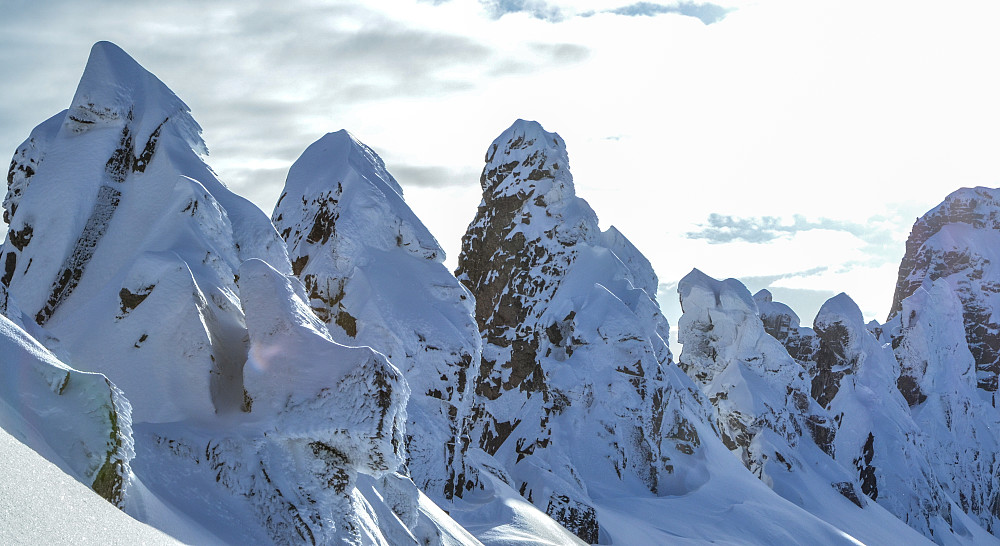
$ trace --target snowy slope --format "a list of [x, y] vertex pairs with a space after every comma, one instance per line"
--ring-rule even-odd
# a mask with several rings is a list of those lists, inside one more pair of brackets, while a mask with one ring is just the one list
[[[748, 469], [776, 493], [819, 518], [864, 542], [882, 542], [868, 535], [877, 529], [892, 531], [916, 541], [913, 529], [902, 530], [903, 522], [864, 496], [864, 485], [858, 481], [856, 470], [836, 460], [847, 441], [838, 434], [844, 414], [827, 412], [811, 395], [811, 382], [805, 367], [792, 358], [777, 339], [766, 333], [755, 302], [746, 288], [736, 279], [719, 281], [695, 270], [681, 280], [678, 287], [684, 312], [679, 322], [679, 340], [683, 345], [679, 363], [698, 382], [716, 410], [716, 421], [723, 440]], [[785, 319], [792, 311], [760, 294], [772, 326], [794, 324]]]
[[[841, 465], [855, 473], [865, 494], [922, 533], [940, 542], [993, 542], [985, 531], [994, 528], [989, 512], [989, 491], [995, 491], [995, 412], [975, 396], [974, 373], [961, 326], [960, 305], [941, 280], [933, 298], [921, 287], [905, 303], [908, 328], [900, 328], [899, 319], [883, 327], [876, 323], [864, 324], [858, 306], [844, 293], [830, 299], [820, 310], [812, 328], [779, 328], [792, 312], [786, 305], [771, 300], [769, 293], [755, 296], [764, 322], [772, 336], [780, 340], [811, 375], [812, 396], [831, 412], [836, 424], [833, 452]], [[914, 406], [912, 413], [904, 398], [919, 390], [921, 382], [935, 395], [929, 404]], [[893, 335], [896, 354], [876, 336], [888, 328]]]
[[129, 517], [65, 473], [58, 467], [18, 441], [5, 430], [0, 429], [0, 457], [4, 462], [0, 472], [0, 543], [12, 545], [25, 544], [73, 545], [88, 544], [130, 545], [135, 544], [158, 545], [179, 544], [170, 537]]
[[[60, 356], [71, 355], [74, 367], [101, 371], [127, 392], [142, 391], [133, 408], [135, 421], [164, 422], [238, 410], [243, 398], [240, 371], [245, 355], [242, 320], [234, 280], [240, 261], [253, 257], [268, 259], [279, 267], [289, 268], [279, 236], [258, 208], [224, 188], [198, 154], [204, 149], [197, 128], [185, 105], [158, 80], [111, 43], [96, 43], [69, 109], [39, 125], [15, 155], [5, 208], [10, 218], [8, 237], [2, 248], [5, 274], [1, 281], [20, 308], [59, 341], [50, 344]], [[114, 336], [94, 336], [93, 331], [114, 332]]]

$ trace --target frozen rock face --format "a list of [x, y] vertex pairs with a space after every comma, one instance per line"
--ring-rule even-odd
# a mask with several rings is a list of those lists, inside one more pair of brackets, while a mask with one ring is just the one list
[[243, 399], [242, 366], [246, 357], [243, 318], [234, 281], [240, 261], [258, 256], [285, 270], [290, 269], [282, 242], [263, 212], [225, 188], [199, 156], [205, 149], [188, 108], [166, 86], [110, 42], [96, 43], [70, 108], [39, 125], [16, 152], [8, 174], [8, 192], [3, 206], [10, 230], [2, 249], [3, 274], [0, 280], [25, 316], [45, 329], [57, 354], [65, 355], [76, 368], [103, 372], [132, 397], [135, 422], [165, 422], [239, 411]]
[[[683, 313], [678, 324], [678, 338], [683, 347], [679, 366], [698, 383], [717, 411], [718, 428], [725, 445], [740, 457], [746, 467], [767, 483], [779, 479], [783, 473], [806, 466], [812, 460], [823, 460], [833, 454], [834, 424], [827, 413], [809, 395], [810, 390], [806, 370], [790, 357], [778, 340], [767, 334], [754, 300], [745, 286], [735, 279], [716, 280], [695, 269], [681, 280], [678, 286]], [[862, 507], [851, 479], [835, 472], [827, 479], [830, 485]], [[793, 323], [790, 311], [771, 304], [769, 322], [783, 327], [786, 334]]]
[[129, 403], [118, 389], [101, 374], [80, 372], [65, 365], [24, 331], [5, 317], [0, 315], [0, 427], [57, 465], [61, 469], [88, 486], [110, 502], [121, 508], [132, 479], [130, 463], [134, 456]]
[[604, 538], [589, 490], [595, 486], [636, 493], [682, 494], [700, 484], [696, 469], [702, 456], [701, 441], [692, 422], [705, 419], [697, 389], [672, 363], [666, 340], [667, 325], [653, 299], [657, 279], [645, 259], [616, 229], [601, 233], [593, 210], [575, 194], [564, 141], [535, 122], [518, 120], [489, 147], [481, 180], [483, 200], [465, 236], [457, 275], [476, 298], [475, 314], [483, 339], [483, 356], [474, 369], [476, 401], [473, 441], [503, 466], [503, 473], [519, 493], [588, 543]]
[[[977, 526], [954, 505], [941, 484], [924, 442], [928, 430], [914, 422], [905, 399], [896, 386], [901, 371], [890, 347], [877, 341], [865, 325], [860, 308], [845, 294], [840, 294], [824, 303], [813, 323], [819, 341], [819, 349], [816, 355], [818, 373], [813, 380], [813, 395], [833, 415], [837, 425], [835, 452], [837, 460], [846, 467], [855, 469], [864, 494], [929, 538], [968, 534], [968, 529]], [[936, 419], [946, 419], [943, 407]]]
[[1000, 448], [1000, 417], [991, 403], [991, 398], [978, 389], [975, 361], [967, 343], [962, 319], [963, 306], [946, 279], [937, 279], [926, 289], [920, 286], [904, 300], [894, 322], [888, 324], [901, 370], [898, 386], [910, 404], [913, 419], [924, 434], [924, 449], [938, 479], [951, 499], [984, 528], [995, 534], [999, 531], [1000, 493], [1000, 464], [997, 459]]
[[813, 330], [807, 327], [801, 327], [798, 315], [786, 304], [774, 301], [771, 292], [763, 288], [752, 297], [757, 306], [760, 318], [766, 332], [780, 342], [785, 348], [789, 355], [805, 368], [810, 378], [816, 376], [814, 357], [818, 349], [818, 341]]
[[[1000, 370], [1000, 311], [1000, 238], [1000, 190], [979, 187], [959, 189], [950, 195], [938, 206], [917, 220], [912, 229], [900, 267], [889, 320], [900, 313], [903, 301], [921, 287], [928, 288], [935, 280], [944, 279], [962, 303], [962, 316], [967, 342], [976, 364], [978, 388], [988, 393], [994, 406]], [[919, 394], [908, 392], [908, 399], [912, 404], [919, 399]]]
[[472, 296], [443, 265], [444, 251], [402, 199], [402, 190], [376, 153], [345, 131], [328, 134], [309, 147], [290, 169], [285, 188], [273, 214], [273, 222], [287, 242], [295, 273], [305, 284], [309, 306], [327, 325], [334, 339], [344, 344], [370, 346], [383, 354], [404, 373], [413, 393], [409, 401], [407, 430], [408, 468], [416, 484], [433, 498], [447, 502], [473, 486], [463, 460], [469, 445], [468, 421], [471, 405], [471, 364], [480, 360], [481, 342], [475, 321]]

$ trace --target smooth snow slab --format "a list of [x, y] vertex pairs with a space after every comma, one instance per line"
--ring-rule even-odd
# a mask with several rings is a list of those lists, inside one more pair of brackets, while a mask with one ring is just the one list
[[122, 545], [145, 544], [181, 544], [168, 536], [128, 516], [6, 432], [0, 428], [0, 460], [5, 461], [0, 467], [0, 544], [83, 544]]

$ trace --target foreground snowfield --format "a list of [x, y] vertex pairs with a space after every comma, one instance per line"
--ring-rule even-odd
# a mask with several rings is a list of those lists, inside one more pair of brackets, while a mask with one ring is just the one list
[[165, 545], [180, 544], [176, 539], [125, 514], [5, 431], [0, 429], [0, 458], [5, 462], [0, 467], [0, 544], [58, 544]]
[[343, 130], [322, 136], [294, 165], [271, 218], [226, 188], [210, 169], [197, 123], [178, 96], [116, 46], [97, 43], [69, 108], [40, 124], [13, 155], [3, 207], [8, 236], [0, 250], [0, 454], [8, 463], [0, 480], [0, 542], [259, 544], [488, 545], [641, 544], [996, 544], [1000, 513], [999, 422], [993, 400], [997, 387], [997, 331], [992, 316], [1000, 274], [991, 267], [1000, 200], [991, 189], [960, 190], [916, 225], [901, 271], [894, 314], [886, 325], [862, 324], [856, 306], [844, 293], [827, 302], [811, 328], [802, 328], [793, 311], [733, 279], [715, 280], [695, 270], [681, 281], [680, 350], [669, 348], [669, 327], [656, 302], [657, 276], [639, 249], [614, 227], [600, 228], [596, 212], [575, 192], [566, 142], [533, 121], [517, 120], [488, 146], [482, 178], [483, 200], [466, 234], [456, 275], [445, 269], [442, 248], [404, 201], [403, 190], [375, 152]]

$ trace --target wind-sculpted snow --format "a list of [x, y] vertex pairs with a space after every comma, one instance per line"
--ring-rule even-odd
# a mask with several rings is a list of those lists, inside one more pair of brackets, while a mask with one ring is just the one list
[[0, 427], [117, 506], [122, 508], [132, 478], [130, 464], [134, 455], [129, 401], [104, 375], [77, 371], [65, 365], [24, 331], [5, 317], [0, 315]]
[[1000, 227], [1000, 189], [978, 188], [962, 188], [949, 195], [943, 202], [916, 221], [906, 244], [906, 251], [900, 265], [889, 321], [900, 312], [903, 300], [922, 286], [927, 288], [938, 279], [944, 279], [962, 303], [962, 316], [968, 345], [976, 363], [978, 387], [995, 399], [1000, 372], [1000, 296]]
[[[814, 396], [833, 414], [838, 426], [835, 444], [836, 457], [845, 466], [853, 465], [865, 494], [929, 538], [952, 532], [953, 516], [950, 501], [941, 489], [936, 476], [924, 452], [921, 432], [910, 416], [906, 402], [896, 387], [900, 369], [889, 346], [880, 344], [865, 326], [860, 308], [844, 293], [825, 302], [813, 323], [820, 347], [816, 357], [818, 374], [813, 383]], [[964, 525], [958, 524], [956, 532], [963, 535]], [[920, 497], [914, 497], [912, 491], [921, 491]]]
[[[815, 319], [813, 328], [776, 328], [792, 311], [784, 305], [771, 300], [768, 294], [757, 294], [764, 324], [772, 323], [771, 335], [782, 341], [811, 377], [811, 394], [833, 417], [835, 431], [829, 451], [845, 469], [853, 473], [864, 494], [929, 538], [948, 537], [947, 541], [989, 540], [977, 523], [966, 517], [955, 501], [977, 495], [983, 485], [993, 480], [977, 474], [985, 465], [962, 469], [973, 473], [961, 485], [949, 489], [942, 479], [959, 469], [950, 470], [956, 454], [939, 449], [937, 458], [930, 450], [935, 440], [926, 434], [936, 429], [927, 425], [935, 419], [951, 422], [950, 408], [927, 414], [928, 423], [915, 422], [899, 389], [905, 382], [900, 379], [900, 369], [890, 347], [879, 341], [875, 335], [883, 327], [864, 323], [860, 309], [845, 293], [826, 301]], [[978, 459], [979, 454], [971, 450], [965, 456]], [[917, 329], [912, 333], [922, 336], [928, 331]], [[960, 495], [956, 494], [965, 485], [970, 486]], [[951, 326], [961, 331], [959, 321]], [[980, 497], [976, 502], [978, 507], [984, 500]], [[954, 437], [946, 441], [953, 446]]]
[[[791, 357], [777, 340], [766, 333], [754, 300], [745, 286], [735, 279], [718, 281], [695, 269], [681, 280], [678, 286], [683, 312], [678, 324], [678, 340], [683, 346], [679, 366], [698, 383], [717, 411], [717, 420], [722, 439], [728, 448], [736, 453], [747, 467], [768, 484], [782, 479], [795, 468], [825, 466], [826, 458], [833, 453], [834, 424], [828, 413], [811, 398], [806, 370]], [[854, 482], [841, 471], [821, 473], [828, 484], [861, 507], [865, 505], [858, 497]]]
[[[240, 290], [250, 337], [250, 356], [245, 368], [246, 404], [252, 421], [273, 431], [266, 434], [265, 451], [284, 453], [289, 460], [301, 461], [296, 473], [280, 467], [276, 458], [269, 464], [261, 463], [260, 477], [279, 494], [262, 495], [268, 501], [258, 509], [261, 519], [274, 514], [273, 504], [286, 504], [296, 507], [285, 511], [302, 539], [321, 544], [333, 542], [360, 543], [363, 536], [381, 536], [380, 527], [362, 516], [371, 509], [356, 488], [359, 472], [379, 479], [400, 467], [404, 458], [405, 403], [410, 392], [400, 372], [379, 354], [368, 348], [349, 348], [336, 343], [304, 302], [304, 290], [297, 279], [286, 277], [261, 260], [249, 260], [240, 268]], [[234, 489], [249, 486], [248, 497], [259, 480], [257, 475], [243, 482], [238, 462], [258, 457], [229, 457]], [[222, 449], [247, 450], [247, 442], [222, 444]], [[283, 536], [278, 522], [274, 538]]]
[[938, 279], [927, 288], [919, 287], [902, 302], [902, 307], [894, 322], [888, 324], [901, 370], [898, 386], [911, 403], [912, 417], [924, 435], [923, 450], [939, 481], [950, 498], [987, 530], [995, 534], [1000, 530], [1000, 463], [997, 458], [1000, 447], [1000, 416], [977, 387], [975, 362], [967, 344], [962, 319], [962, 304], [945, 279]]
[[274, 223], [288, 244], [295, 274], [306, 284], [307, 301], [316, 315], [326, 322], [334, 338], [341, 343], [374, 347], [402, 370], [413, 392], [409, 402], [407, 431], [408, 467], [415, 482], [435, 500], [447, 502], [474, 486], [462, 458], [468, 447], [468, 420], [471, 404], [471, 364], [480, 360], [481, 344], [474, 317], [472, 296], [441, 263], [445, 256], [437, 242], [404, 202], [401, 189], [374, 152], [345, 131], [328, 134], [308, 148], [289, 171], [285, 189], [273, 214]]
[[246, 355], [243, 320], [233, 278], [241, 260], [262, 257], [285, 271], [290, 269], [280, 237], [258, 208], [227, 190], [198, 155], [205, 148], [186, 106], [162, 83], [113, 44], [96, 43], [70, 108], [39, 126], [15, 154], [5, 207], [10, 225], [3, 249], [4, 276], [0, 279], [17, 305], [55, 340], [57, 353], [70, 355], [74, 366], [104, 373], [132, 397], [135, 421], [165, 422], [239, 410], [242, 399], [241, 369]]
[[[106, 374], [132, 400], [135, 436], [134, 486], [114, 498], [127, 512], [187, 542], [287, 543], [339, 541], [358, 544], [455, 543], [458, 526], [417, 491], [410, 479], [395, 473], [405, 459], [405, 405], [408, 391], [400, 373], [375, 351], [338, 346], [305, 303], [301, 284], [284, 276], [293, 271], [281, 237], [261, 210], [227, 190], [202, 160], [204, 146], [186, 106], [165, 86], [114, 45], [96, 44], [70, 109], [40, 125], [14, 156], [5, 206], [11, 227], [3, 247], [2, 310], [72, 366]], [[112, 459], [98, 483], [113, 482], [111, 472], [128, 468]], [[358, 476], [373, 480], [359, 488]]]
[[[701, 439], [693, 422], [705, 420], [704, 405], [691, 382], [673, 366], [665, 337], [668, 328], [652, 296], [641, 288], [655, 289], [656, 278], [646, 259], [617, 231], [600, 232], [596, 216], [586, 202], [575, 196], [565, 145], [558, 135], [545, 132], [538, 123], [519, 120], [493, 142], [487, 153], [482, 177], [483, 201], [464, 238], [457, 276], [476, 297], [476, 317], [484, 341], [483, 356], [476, 372], [473, 441], [499, 462], [517, 492], [587, 542], [605, 541], [591, 488], [607, 488], [632, 494], [682, 494], [702, 484], [707, 477], [698, 463], [703, 457]], [[580, 438], [587, 438], [586, 447], [581, 449]]]

